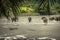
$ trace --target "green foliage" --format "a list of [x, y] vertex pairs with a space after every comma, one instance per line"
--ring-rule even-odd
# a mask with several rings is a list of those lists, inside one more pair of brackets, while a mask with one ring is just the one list
[[[58, 8], [60, 9], [58, 5], [60, 5], [60, 3], [57, 3], [60, 2], [59, 0], [42, 0], [41, 4], [39, 6], [37, 10], [39, 10], [37, 12], [43, 15], [47, 14], [46, 15], [60, 14], [57, 12]], [[51, 9], [54, 8], [54, 10]], [[55, 10], [55, 12], [53, 12]], [[55, 6], [55, 7], [52, 6]], [[57, 10], [56, 9], [57, 8]], [[57, 7], [58, 7], [58, 8]], [[41, 10], [42, 10], [42, 11]]]
[[[0, 16], [5, 16], [6, 18], [15, 16], [26, 15], [39, 15], [40, 14], [41, 15], [49, 15], [53, 14], [51, 15], [56, 14], [60, 14], [60, 0], [0, 0]], [[34, 13], [35, 13], [36, 14], [34, 14]], [[38, 13], [39, 13], [39, 14], [38, 14]]]

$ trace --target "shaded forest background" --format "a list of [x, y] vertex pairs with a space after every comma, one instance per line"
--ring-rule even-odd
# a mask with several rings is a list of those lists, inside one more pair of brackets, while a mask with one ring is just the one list
[[17, 16], [15, 17], [20, 16], [24, 16], [22, 15], [26, 16], [28, 16], [32, 15], [30, 16], [43, 15], [60, 15], [60, 0], [0, 0], [0, 17], [4, 16], [7, 17]]

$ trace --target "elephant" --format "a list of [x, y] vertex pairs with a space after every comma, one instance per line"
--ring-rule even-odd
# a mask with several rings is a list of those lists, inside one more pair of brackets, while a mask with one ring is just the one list
[[17, 17], [13, 17], [12, 19], [11, 17], [12, 22], [17, 22], [18, 20], [18, 18]]
[[42, 17], [41, 19], [42, 19], [44, 23], [47, 23], [48, 21], [46, 17]]
[[30, 17], [28, 17], [28, 21], [31, 22], [32, 18]]

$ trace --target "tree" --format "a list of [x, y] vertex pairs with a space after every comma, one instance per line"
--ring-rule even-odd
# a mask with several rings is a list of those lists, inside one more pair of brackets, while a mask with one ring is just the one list
[[[41, 0], [40, 3], [40, 4], [37, 9], [38, 11], [36, 12], [39, 12], [41, 14], [41, 12], [44, 12], [42, 14], [44, 15], [45, 12], [46, 14], [47, 15], [51, 15], [52, 14], [51, 11], [51, 7], [55, 4], [57, 3], [58, 5], [60, 1], [58, 0]], [[40, 11], [43, 9], [44, 10], [46, 11]], [[41, 5], [43, 8], [41, 9]]]
[[17, 14], [18, 10], [17, 9], [19, 4], [20, 4], [22, 0], [0, 0], [0, 10], [1, 8], [0, 12], [0, 16], [5, 16], [8, 20], [9, 16], [12, 16], [10, 15], [12, 11], [13, 16], [17, 16], [18, 12]]

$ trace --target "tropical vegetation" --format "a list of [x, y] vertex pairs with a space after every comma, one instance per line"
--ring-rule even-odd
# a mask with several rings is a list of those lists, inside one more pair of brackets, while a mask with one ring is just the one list
[[32, 15], [30, 16], [39, 15], [60, 15], [60, 0], [0, 0], [0, 17], [5, 16], [6, 18], [16, 16], [16, 17], [21, 16], [25, 15], [24, 16], [28, 15], [26, 16]]

